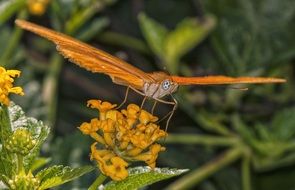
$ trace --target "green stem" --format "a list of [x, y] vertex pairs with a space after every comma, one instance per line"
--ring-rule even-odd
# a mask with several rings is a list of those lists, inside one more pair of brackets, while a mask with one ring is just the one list
[[17, 154], [17, 173], [20, 174], [25, 172], [25, 170], [23, 164], [23, 156], [19, 154]]
[[243, 158], [242, 163], [242, 189], [245, 190], [251, 190], [251, 186], [250, 169], [250, 157], [247, 155]]
[[74, 15], [72, 17], [67, 23], [65, 29], [65, 33], [71, 35], [72, 35], [90, 18], [97, 12], [97, 8], [95, 6], [91, 6], [87, 8], [80, 11]]
[[177, 135], [179, 134], [169, 134], [167, 138], [165, 139], [165, 143], [172, 144], [172, 143], [191, 144], [201, 144], [213, 146], [231, 146], [236, 145], [241, 141], [237, 138], [233, 137], [223, 137], [204, 135], [199, 135], [183, 134]]
[[[0, 65], [4, 66], [2, 67], [7, 67], [8, 63], [9, 65], [9, 60], [12, 55], [15, 51], [16, 48], [19, 43], [21, 37], [23, 33], [23, 30], [20, 28], [16, 26], [15, 26], [14, 30], [9, 40], [9, 42], [6, 46], [5, 50], [2, 55], [0, 59]], [[27, 18], [27, 12], [24, 10], [19, 13], [18, 18], [23, 19]]]
[[44, 100], [47, 106], [48, 120], [49, 125], [53, 126], [54, 122], [55, 124], [56, 115], [58, 86], [58, 81], [61, 70], [62, 65], [62, 61], [61, 56], [55, 53], [52, 57], [51, 59], [50, 68], [49, 72], [45, 79], [44, 84]]
[[200, 182], [212, 175], [222, 168], [233, 162], [239, 158], [240, 158], [243, 153], [243, 152], [242, 148], [238, 147], [229, 150], [222, 155], [218, 158], [204, 165], [181, 178], [168, 186], [166, 189], [169, 190], [190, 189], [199, 183]]
[[215, 132], [224, 136], [232, 136], [234, 135], [227, 127], [223, 125], [219, 122], [212, 121], [208, 118], [212, 117], [210, 116], [204, 112], [197, 112], [192, 103], [190, 103], [187, 99], [186, 101], [185, 94], [186, 92], [184, 88], [183, 89], [179, 89], [177, 96], [177, 99], [179, 103], [179, 107], [184, 111], [197, 123], [204, 129], [208, 131]]
[[97, 190], [99, 186], [100, 185], [104, 182], [107, 177], [105, 175], [101, 174], [97, 177], [97, 178], [88, 189], [89, 190]]

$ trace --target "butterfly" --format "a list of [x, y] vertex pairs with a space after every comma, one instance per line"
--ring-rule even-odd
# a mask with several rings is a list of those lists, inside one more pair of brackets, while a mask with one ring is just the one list
[[[101, 50], [95, 48], [87, 44], [66, 35], [49, 29], [29, 22], [24, 20], [16, 20], [15, 22], [18, 26], [41, 36], [55, 43], [58, 51], [66, 58], [70, 61], [94, 73], [102, 73], [110, 76], [113, 82], [117, 84], [127, 86], [145, 97], [149, 97], [157, 101], [174, 105], [172, 112], [168, 119], [168, 123], [173, 113], [177, 106], [177, 101], [172, 97], [174, 101], [172, 102], [166, 101], [161, 98], [167, 95], [172, 95], [177, 90], [178, 86], [185, 85], [217, 85], [232, 84], [255, 83], [282, 83], [287, 81], [285, 79], [277, 78], [251, 77], [241, 77], [215, 76], [193, 77], [189, 77], [173, 76], [161, 71], [155, 72], [147, 73], [131, 65], [124, 61]], [[124, 100], [126, 102], [126, 95]]]

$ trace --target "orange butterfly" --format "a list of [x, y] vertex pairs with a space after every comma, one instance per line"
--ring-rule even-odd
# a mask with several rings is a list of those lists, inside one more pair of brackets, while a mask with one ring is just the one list
[[[29, 22], [22, 20], [15, 20], [16, 24], [22, 28], [28, 30], [52, 41], [57, 45], [57, 49], [61, 54], [72, 62], [86, 69], [96, 73], [103, 73], [109, 75], [114, 83], [129, 87], [146, 97], [149, 97], [161, 102], [174, 105], [172, 113], [168, 119], [168, 123], [175, 109], [176, 109], [177, 101], [173, 98], [175, 102], [169, 102], [161, 99], [163, 96], [170, 95], [176, 91], [179, 85], [212, 85], [231, 84], [254, 83], [282, 83], [287, 81], [285, 79], [275, 78], [251, 77], [238, 77], [236, 78], [224, 76], [187, 77], [171, 76], [163, 72], [157, 72], [147, 73], [133, 66], [118, 58], [66, 35]], [[126, 101], [126, 96], [124, 101]]]

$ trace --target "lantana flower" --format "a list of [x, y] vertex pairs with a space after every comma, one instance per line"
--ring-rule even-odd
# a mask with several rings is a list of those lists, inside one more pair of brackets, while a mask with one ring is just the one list
[[1, 67], [0, 68], [0, 102], [5, 105], [8, 106], [10, 102], [9, 97], [8, 97], [10, 93], [14, 93], [20, 95], [24, 95], [24, 93], [21, 87], [14, 87], [13, 85], [14, 79], [15, 77], [19, 77], [21, 72], [17, 70], [6, 70], [5, 68]]
[[99, 114], [98, 118], [94, 118], [89, 122], [83, 122], [79, 128], [83, 134], [91, 136], [96, 142], [91, 145], [91, 153], [90, 158], [96, 161], [99, 168], [103, 174], [112, 178], [113, 180], [118, 181], [125, 179], [128, 175], [127, 167], [133, 162], [138, 161], [142, 161], [152, 168], [155, 168], [156, 164], [156, 160], [160, 152], [166, 149], [156, 142], [160, 139], [166, 137], [167, 133], [158, 126], [155, 122], [158, 121], [158, 118], [134, 104], [127, 105], [127, 109], [120, 110], [116, 110], [116, 105], [108, 102], [104, 102], [100, 100], [89, 100], [87, 104], [90, 107], [98, 110]]
[[51, 0], [27, 0], [27, 3], [28, 9], [31, 14], [39, 16], [44, 14], [48, 5], [50, 1]]

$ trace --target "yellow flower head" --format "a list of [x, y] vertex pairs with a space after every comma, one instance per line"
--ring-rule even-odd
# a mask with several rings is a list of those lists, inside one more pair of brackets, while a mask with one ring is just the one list
[[35, 15], [40, 16], [44, 14], [48, 5], [50, 0], [28, 0], [27, 3], [28, 8], [30, 13], [33, 15]]
[[21, 87], [14, 87], [13, 85], [14, 79], [15, 77], [19, 77], [21, 72], [17, 70], [6, 70], [5, 68], [1, 67], [0, 68], [0, 102], [5, 105], [8, 106], [10, 102], [10, 101], [8, 97], [9, 93], [14, 93], [20, 95], [24, 95], [23, 91]]
[[[166, 132], [160, 129], [158, 125], [154, 123], [158, 120], [158, 118], [134, 104], [127, 105], [127, 108], [120, 111], [115, 109], [116, 106], [108, 102], [103, 102], [100, 100], [89, 100], [87, 105], [92, 108], [99, 109], [99, 118], [92, 119], [89, 123], [83, 122], [79, 128], [84, 135], [89, 135], [97, 141], [91, 145], [91, 159], [96, 161], [98, 166], [102, 173], [117, 181], [125, 179], [128, 175], [127, 167], [131, 162], [142, 161], [151, 167], [154, 168], [156, 164], [156, 160], [160, 151], [165, 151], [165, 148], [155, 142], [162, 138], [167, 136]], [[99, 149], [97, 148], [100, 143]]]

